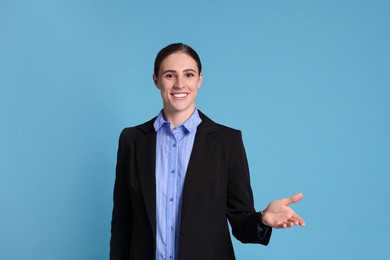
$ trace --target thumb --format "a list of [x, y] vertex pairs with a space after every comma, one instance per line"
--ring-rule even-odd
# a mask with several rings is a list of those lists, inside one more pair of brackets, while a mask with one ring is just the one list
[[298, 202], [299, 201], [304, 197], [303, 193], [300, 193], [296, 194], [288, 198], [286, 198], [282, 200], [285, 205], [289, 205], [289, 204]]
[[299, 201], [304, 197], [303, 193], [299, 193], [297, 194], [296, 194], [290, 197], [291, 201], [291, 203], [294, 203]]

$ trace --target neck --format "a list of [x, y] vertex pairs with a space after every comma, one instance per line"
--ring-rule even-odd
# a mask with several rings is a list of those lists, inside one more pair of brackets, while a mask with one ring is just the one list
[[195, 107], [192, 109], [187, 110], [189, 111], [178, 111], [176, 112], [168, 111], [164, 108], [163, 112], [165, 120], [169, 121], [171, 124], [171, 129], [172, 129], [188, 120], [191, 116], [195, 109]]

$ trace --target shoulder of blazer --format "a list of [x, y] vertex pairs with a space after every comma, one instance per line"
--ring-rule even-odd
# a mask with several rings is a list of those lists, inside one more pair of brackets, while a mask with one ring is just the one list
[[129, 143], [133, 142], [143, 137], [144, 136], [155, 132], [153, 125], [154, 120], [155, 122], [156, 117], [142, 124], [132, 127], [128, 127], [122, 130], [121, 134], [120, 135], [120, 142]]

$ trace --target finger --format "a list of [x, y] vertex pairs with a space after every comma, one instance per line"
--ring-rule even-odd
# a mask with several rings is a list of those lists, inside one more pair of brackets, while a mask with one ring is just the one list
[[287, 228], [288, 226], [288, 224], [286, 223], [281, 223], [277, 225], [277, 228]]
[[296, 194], [288, 198], [281, 199], [282, 204], [287, 205], [292, 204], [290, 203], [295, 203], [302, 199], [303, 197], [303, 193], [300, 193]]
[[288, 220], [293, 219], [296, 225], [298, 225], [298, 224], [303, 227], [304, 225], [305, 227], [305, 221], [300, 216], [295, 213], [294, 214], [294, 215]]
[[289, 222], [286, 222], [282, 224], [279, 225], [281, 229], [282, 228], [290, 228], [295, 226], [295, 223], [293, 222], [287, 221]]
[[295, 223], [295, 221], [291, 221], [293, 222], [289, 222], [288, 225], [289, 227], [293, 227], [298, 224]]
[[299, 225], [303, 227], [304, 226], [306, 225], [305, 220], [304, 222], [303, 218], [301, 218], [298, 214], [296, 217], [296, 221], [297, 220]]
[[299, 201], [304, 197], [303, 193], [299, 193], [297, 194], [296, 194], [290, 197], [290, 198], [293, 204], [294, 203]]
[[294, 226], [299, 224], [298, 220], [295, 218], [290, 218], [287, 220], [287, 224], [290, 226]]

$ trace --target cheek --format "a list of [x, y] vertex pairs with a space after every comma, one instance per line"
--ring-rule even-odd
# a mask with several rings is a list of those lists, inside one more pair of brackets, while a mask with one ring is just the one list
[[170, 96], [170, 90], [166, 89], [161, 89], [161, 96], [162, 94], [163, 98], [167, 99], [170, 98], [171, 94]]
[[159, 88], [163, 94], [163, 92], [168, 92], [169, 89], [167, 85], [165, 84], [161, 84], [160, 83]]
[[193, 100], [194, 99], [196, 99], [198, 92], [198, 88], [196, 87], [192, 89]]

